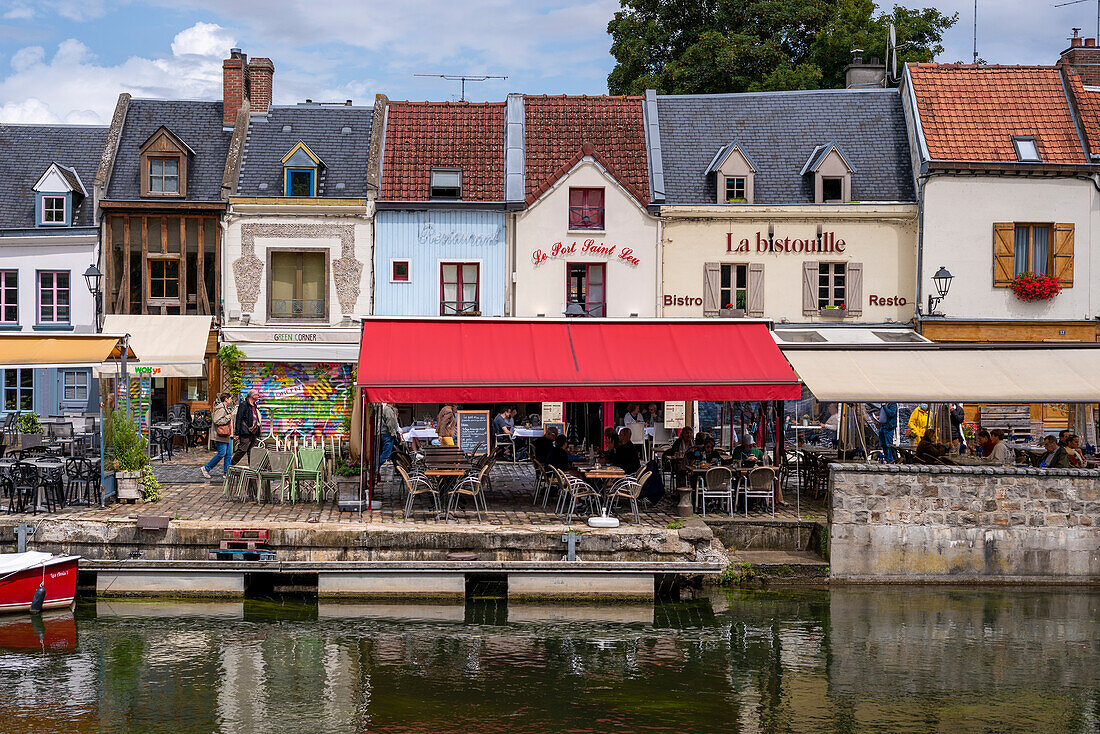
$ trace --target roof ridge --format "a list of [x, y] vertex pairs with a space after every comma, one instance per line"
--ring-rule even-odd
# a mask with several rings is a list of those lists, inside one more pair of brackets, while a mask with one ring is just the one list
[[574, 95], [564, 94], [554, 95], [544, 94], [540, 95], [524, 94], [524, 99], [596, 99], [619, 100], [644, 100], [644, 95], [589, 95], [585, 94], [579, 95]]
[[912, 68], [939, 68], [957, 70], [982, 71], [989, 70], [1035, 70], [1058, 71], [1062, 68], [1057, 65], [1025, 64], [982, 64], [927, 62], [911, 62], [906, 65]]
[[98, 129], [108, 130], [110, 126], [106, 124], [76, 123], [39, 123], [17, 122], [0, 122], [0, 129], [7, 127], [19, 127], [58, 128], [72, 129], [73, 128]]
[[460, 101], [436, 101], [426, 100], [422, 101], [402, 100], [390, 100], [387, 106], [404, 105], [452, 106], [455, 107], [505, 107], [506, 101], [488, 101], [482, 102]]
[[658, 99], [730, 99], [752, 97], [779, 96], [790, 96], [820, 94], [828, 95], [839, 94], [872, 93], [876, 94], [889, 93], [897, 93], [898, 89], [893, 87], [885, 88], [875, 87], [873, 88], [826, 89], [792, 90], [787, 90], [748, 92], [704, 93], [676, 94], [657, 94]]

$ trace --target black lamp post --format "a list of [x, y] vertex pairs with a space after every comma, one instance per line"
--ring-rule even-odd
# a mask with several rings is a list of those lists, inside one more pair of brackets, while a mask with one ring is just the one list
[[928, 316], [935, 315], [935, 310], [948, 293], [954, 276], [944, 267], [942, 265], [932, 277], [939, 297], [935, 297], [929, 294], [928, 299]]
[[98, 334], [102, 327], [102, 278], [102, 274], [94, 264], [91, 264], [83, 275], [87, 286], [94, 299], [95, 319], [95, 329]]

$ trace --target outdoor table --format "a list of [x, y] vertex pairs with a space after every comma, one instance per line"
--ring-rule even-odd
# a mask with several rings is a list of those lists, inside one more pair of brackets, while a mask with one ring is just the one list
[[411, 442], [413, 438], [420, 439], [438, 439], [438, 434], [435, 428], [431, 427], [412, 427], [402, 430], [402, 441]]
[[430, 477], [437, 477], [441, 502], [445, 502], [449, 492], [457, 481], [468, 473], [469, 469], [469, 465], [461, 466], [454, 464], [437, 464], [433, 465], [426, 465], [424, 474]]
[[[28, 464], [33, 466], [40, 471], [47, 469], [59, 469], [64, 470], [64, 463], [57, 459], [52, 459], [45, 457], [37, 457], [35, 458], [23, 459], [22, 463]], [[36, 505], [37, 503], [36, 511], [47, 511], [45, 504], [44, 488], [40, 484], [37, 491]], [[0, 465], [9, 467], [16, 463], [14, 459], [5, 458], [0, 460]]]
[[[574, 467], [574, 471], [590, 482], [594, 489], [602, 496], [606, 494], [608, 490], [607, 482], [623, 478], [628, 475], [621, 467], [610, 465], [601, 465], [581, 464]], [[606, 502], [610, 498], [603, 497]]]
[[[645, 426], [645, 437], [648, 439], [652, 439], [654, 436], [654, 427], [650, 426]], [[616, 431], [621, 431], [628, 426], [618, 426]]]
[[544, 428], [531, 428], [517, 427], [513, 429], [512, 437], [523, 438], [535, 438], [545, 436]]

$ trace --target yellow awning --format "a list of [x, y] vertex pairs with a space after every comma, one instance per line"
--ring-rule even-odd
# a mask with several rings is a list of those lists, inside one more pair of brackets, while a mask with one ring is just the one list
[[1080, 344], [1064, 345], [1045, 344], [1032, 347], [1008, 344], [948, 344], [938, 343], [903, 348], [881, 347], [833, 348], [821, 345], [781, 345], [781, 349], [796, 372], [818, 400], [829, 402], [948, 402], [1100, 402], [1100, 348]]
[[158, 377], [203, 377], [205, 373], [205, 355], [212, 322], [212, 316], [178, 315], [107, 315], [104, 320], [104, 329], [115, 333], [130, 334], [129, 344], [141, 356], [141, 363], [132, 371]]
[[[121, 360], [122, 336], [114, 334], [0, 334], [0, 368], [99, 367]], [[126, 358], [137, 360], [131, 349]], [[113, 364], [105, 370], [114, 369]]]

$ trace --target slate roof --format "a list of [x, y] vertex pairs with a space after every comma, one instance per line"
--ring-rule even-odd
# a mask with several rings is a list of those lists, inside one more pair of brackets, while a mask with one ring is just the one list
[[323, 163], [317, 179], [319, 197], [342, 198], [362, 198], [367, 196], [367, 180], [373, 110], [369, 107], [305, 104], [271, 107], [267, 116], [252, 116], [247, 133], [237, 191], [238, 196], [283, 197], [283, 158], [301, 140]]
[[853, 89], [706, 95], [657, 95], [657, 106], [667, 204], [716, 204], [716, 176], [704, 173], [718, 149], [735, 139], [757, 167], [753, 187], [755, 204], [814, 204], [813, 176], [799, 174], [817, 146], [834, 143], [842, 149], [855, 169], [851, 187], [854, 202], [915, 201], [906, 129], [899, 91], [884, 89]]
[[188, 161], [187, 195], [170, 201], [188, 201], [221, 202], [221, 188], [232, 131], [223, 129], [222, 102], [170, 100], [131, 99], [121, 133], [119, 146], [105, 200], [126, 201], [140, 201], [140, 148], [159, 127], [165, 126], [196, 152]]
[[387, 201], [428, 201], [430, 191], [430, 172], [432, 168], [460, 168], [462, 172], [462, 201], [503, 202], [505, 197], [505, 103], [424, 102], [390, 101], [387, 110], [380, 199]]
[[954, 64], [921, 63], [908, 65], [907, 69], [915, 95], [924, 136], [931, 160], [995, 162], [1019, 162], [1012, 140], [1013, 135], [1035, 135], [1042, 163], [1088, 163], [1076, 128], [1060, 70], [1053, 66], [981, 66]]
[[[529, 96], [524, 97], [525, 125], [526, 198], [529, 205], [586, 155], [591, 155], [643, 205], [648, 204], [649, 187], [642, 97], [584, 96]], [[706, 160], [713, 156], [719, 146], [715, 146]]]
[[[0, 124], [0, 229], [35, 227], [35, 193], [32, 188], [53, 162], [76, 169], [86, 191], [90, 193], [109, 128], [105, 126], [28, 125]], [[88, 195], [75, 210], [74, 226], [94, 226], [92, 197]]]

